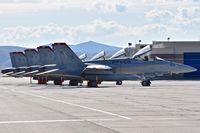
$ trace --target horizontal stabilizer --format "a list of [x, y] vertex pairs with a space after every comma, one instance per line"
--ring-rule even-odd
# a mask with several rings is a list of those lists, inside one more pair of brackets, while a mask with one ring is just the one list
[[36, 75], [40, 76], [38, 75], [43, 75], [47, 74], [58, 71], [60, 69], [54, 69], [50, 70], [36, 74]]
[[25, 75], [35, 74], [33, 73], [38, 73], [39, 71], [40, 70], [36, 70], [22, 74], [22, 75], [26, 76]]
[[20, 75], [24, 73], [25, 73], [25, 71], [22, 71], [15, 73], [9, 75], [15, 76], [16, 75]]
[[135, 53], [132, 58], [136, 58], [141, 56], [151, 51], [152, 50], [152, 46], [150, 45], [148, 45], [146, 46], [138, 51], [138, 52]]
[[35, 65], [27, 67], [30, 68], [36, 68], [37, 66], [37, 68], [41, 66], [39, 65]]
[[9, 75], [14, 73], [12, 70], [11, 72], [5, 73], [3, 74], [5, 75]]
[[46, 64], [48, 65], [44, 65], [39, 68], [48, 67], [53, 67], [57, 65], [55, 64]]

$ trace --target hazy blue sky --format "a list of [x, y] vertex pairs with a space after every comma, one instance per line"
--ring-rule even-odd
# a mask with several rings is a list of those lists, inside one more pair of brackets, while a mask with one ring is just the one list
[[64, 41], [70, 44], [74, 44], [91, 40], [103, 43], [105, 43], [117, 46], [125, 46], [129, 42], [137, 43], [136, 42], [141, 39], [143, 43], [150, 43], [154, 40], [166, 40], [168, 36], [173, 40], [200, 40], [200, 0], [125, 0], [0, 0], [0, 45], [6, 45], [4, 44], [33, 47], [43, 44], [59, 41]]

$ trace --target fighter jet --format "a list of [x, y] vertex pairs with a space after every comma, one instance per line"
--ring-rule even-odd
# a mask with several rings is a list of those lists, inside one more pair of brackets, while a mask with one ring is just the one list
[[[110, 80], [112, 80], [117, 77], [118, 78], [123, 78], [123, 76], [129, 77], [134, 76], [132, 77], [136, 77], [136, 76], [142, 80], [141, 84], [144, 86], [150, 86], [151, 82], [150, 81], [153, 77], [160, 76], [166, 74], [176, 73], [176, 74], [180, 73], [184, 73], [196, 71], [196, 69], [187, 65], [177, 63], [164, 60], [159, 58], [155, 58], [155, 59], [151, 61], [137, 60], [136, 58], [146, 51], [147, 53], [150, 47], [150, 46], [147, 47], [136, 53], [132, 58], [118, 59], [101, 60], [91, 61], [82, 62], [78, 57], [69, 47], [69, 46], [64, 43], [56, 43], [52, 44], [55, 55], [57, 62], [57, 67], [58, 71], [54, 72], [44, 73], [40, 75], [56, 75], [62, 77], [74, 78], [76, 80], [70, 80], [76, 82], [75, 85], [79, 79], [88, 80], [88, 87], [95, 87], [97, 86], [99, 81]], [[126, 78], [123, 79], [126, 80]]]

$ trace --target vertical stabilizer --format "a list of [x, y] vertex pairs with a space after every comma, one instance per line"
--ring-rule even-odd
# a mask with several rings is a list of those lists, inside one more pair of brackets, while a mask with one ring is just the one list
[[11, 52], [10, 55], [12, 66], [13, 67], [17, 68], [18, 67], [23, 67], [27, 66], [27, 61], [25, 56], [23, 52]]
[[39, 59], [41, 63], [41, 65], [56, 64], [55, 57], [53, 50], [48, 46], [41, 46], [37, 48], [38, 50]]
[[74, 64], [83, 64], [81, 60], [79, 58], [69, 47], [66, 43], [56, 43], [52, 44], [54, 52], [56, 56], [57, 64], [59, 65]]
[[31, 66], [40, 65], [38, 53], [35, 49], [26, 49], [25, 51], [25, 55], [27, 59], [28, 66]]
[[54, 52], [56, 59], [56, 63], [57, 65], [62, 67], [63, 65], [63, 71], [64, 69], [65, 73], [69, 74], [73, 74], [80, 75], [82, 70], [84, 69], [84, 63], [79, 58], [71, 49], [66, 43], [56, 43], [52, 44]]

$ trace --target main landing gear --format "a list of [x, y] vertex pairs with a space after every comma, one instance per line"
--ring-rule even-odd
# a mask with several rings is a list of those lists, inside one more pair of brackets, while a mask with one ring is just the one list
[[64, 81], [62, 77], [59, 78], [61, 79], [56, 79], [53, 81], [54, 85], [62, 85]]
[[87, 83], [87, 87], [98, 87], [98, 81], [96, 80], [89, 80]]
[[69, 86], [78, 86], [79, 81], [77, 80], [70, 80], [69, 82]]
[[143, 80], [141, 83], [142, 86], [150, 86], [151, 85], [151, 81], [149, 80]]
[[47, 81], [48, 83], [47, 77], [38, 77], [38, 84], [47, 84]]
[[54, 85], [62, 85], [63, 84], [63, 80], [54, 80]]

